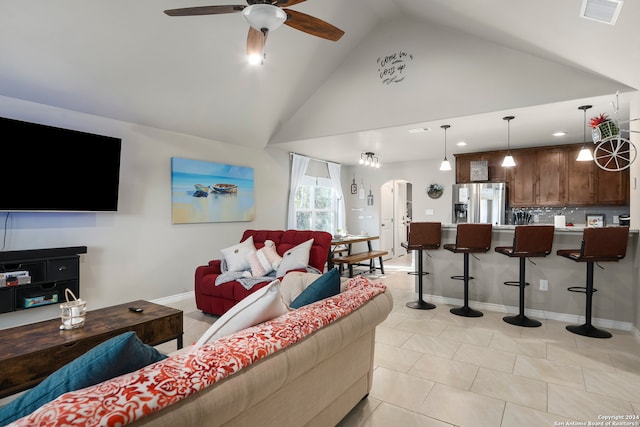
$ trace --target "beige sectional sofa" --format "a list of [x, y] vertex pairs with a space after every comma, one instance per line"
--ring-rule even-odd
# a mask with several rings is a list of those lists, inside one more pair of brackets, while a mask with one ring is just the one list
[[[213, 344], [178, 353], [164, 360], [113, 380], [98, 385], [63, 395], [14, 425], [56, 425], [41, 422], [47, 412], [57, 418], [99, 412], [103, 425], [111, 425], [112, 420], [119, 420], [121, 425], [172, 427], [183, 425], [196, 426], [334, 426], [362, 399], [367, 396], [372, 386], [375, 337], [376, 326], [383, 322], [392, 309], [393, 301], [389, 291], [381, 284], [357, 276], [348, 282], [345, 290], [337, 295], [291, 311], [277, 318], [218, 340]], [[246, 354], [266, 353], [250, 363], [237, 355], [232, 358], [233, 363], [216, 364], [216, 355], [227, 357], [227, 346], [241, 341], [243, 346], [253, 346], [253, 340], [259, 343]], [[225, 370], [236, 364], [244, 365], [237, 372], [226, 375]], [[281, 349], [276, 341], [281, 339], [291, 342]], [[101, 401], [99, 410], [89, 407], [96, 399]], [[106, 400], [119, 403], [105, 409]], [[270, 340], [264, 341], [264, 336], [274, 337], [274, 349]], [[95, 418], [86, 425], [98, 425]], [[217, 374], [221, 379], [204, 378]], [[152, 399], [148, 399], [149, 389], [153, 389]], [[189, 382], [177, 379], [188, 377]], [[138, 409], [138, 415], [130, 415]], [[136, 408], [138, 402], [145, 403]]]

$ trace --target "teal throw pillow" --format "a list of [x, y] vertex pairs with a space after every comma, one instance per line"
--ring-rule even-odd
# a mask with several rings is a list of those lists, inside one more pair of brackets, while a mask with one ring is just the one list
[[320, 300], [336, 295], [340, 292], [340, 275], [338, 269], [334, 268], [321, 276], [313, 282], [299, 295], [291, 302], [290, 307], [296, 309]]
[[40, 383], [0, 409], [0, 425], [5, 425], [29, 414], [50, 401], [67, 392], [81, 389], [136, 370], [164, 359], [168, 356], [158, 352], [155, 348], [144, 344], [132, 330], [112, 338], [100, 344], [57, 370]]

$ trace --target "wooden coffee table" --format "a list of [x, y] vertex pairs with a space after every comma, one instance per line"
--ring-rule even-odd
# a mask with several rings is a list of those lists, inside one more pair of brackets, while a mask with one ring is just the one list
[[[183, 345], [183, 311], [141, 300], [90, 311], [87, 311], [85, 325], [81, 328], [70, 330], [60, 330], [61, 318], [0, 330], [0, 398], [33, 387], [53, 372], [102, 342], [128, 331], [135, 331], [137, 335], [144, 343], [154, 346], [175, 339], [177, 340], [177, 348], [181, 349]], [[141, 313], [131, 312], [128, 308], [134, 306], [144, 309]]]

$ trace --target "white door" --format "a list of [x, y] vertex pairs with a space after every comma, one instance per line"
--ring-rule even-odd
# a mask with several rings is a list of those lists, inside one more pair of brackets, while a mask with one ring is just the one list
[[408, 209], [409, 204], [411, 200], [411, 184], [406, 181], [400, 180], [393, 180], [384, 183], [380, 188], [381, 198], [381, 211], [380, 216], [381, 220], [380, 231], [380, 249], [388, 252], [387, 259], [395, 258], [406, 254], [406, 250], [400, 244], [407, 241], [407, 227], [410, 220]]
[[383, 184], [380, 189], [381, 210], [380, 215], [380, 250], [387, 251], [388, 255], [383, 259], [391, 259], [394, 255], [394, 185], [392, 180]]
[[405, 254], [406, 250], [400, 244], [407, 241], [408, 212], [407, 211], [407, 183], [403, 181], [395, 181], [394, 200], [394, 222], [395, 226], [394, 241], [394, 249], [395, 247], [394, 255], [397, 257]]

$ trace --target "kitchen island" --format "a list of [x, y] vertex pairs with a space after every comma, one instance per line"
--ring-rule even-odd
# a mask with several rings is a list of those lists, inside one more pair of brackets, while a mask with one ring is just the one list
[[[556, 250], [580, 248], [584, 225], [556, 228], [551, 255], [541, 258], [533, 258], [526, 265], [526, 281], [531, 284], [526, 289], [526, 316], [540, 320], [550, 319], [573, 323], [583, 323], [585, 310], [585, 294], [570, 292], [566, 288], [573, 286], [584, 286], [586, 282], [586, 265], [556, 255]], [[606, 329], [635, 330], [636, 309], [640, 304], [640, 297], [637, 287], [638, 281], [638, 230], [631, 229], [626, 257], [618, 262], [601, 263], [595, 270], [594, 287], [598, 290], [593, 297], [593, 324]], [[483, 309], [513, 314], [518, 313], [519, 293], [516, 287], [504, 285], [504, 281], [517, 281], [519, 276], [519, 266], [518, 262], [494, 251], [495, 246], [510, 246], [513, 242], [515, 225], [501, 225], [493, 227], [491, 248], [489, 252], [470, 257], [470, 274], [475, 278], [470, 282], [469, 291], [470, 305], [479, 310]], [[425, 257], [425, 268], [430, 274], [425, 276], [423, 284], [424, 299], [428, 302], [458, 306], [462, 303], [464, 296], [462, 282], [450, 278], [463, 272], [461, 258], [444, 249], [429, 251], [430, 257]], [[442, 224], [442, 244], [455, 242], [456, 224]], [[547, 281], [548, 290], [541, 290], [540, 281]]]

